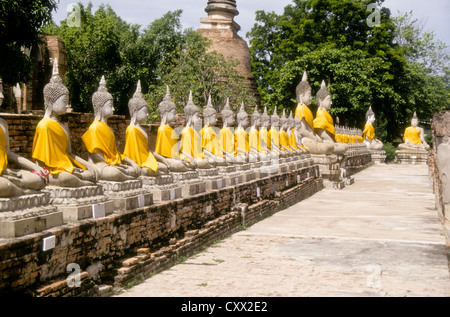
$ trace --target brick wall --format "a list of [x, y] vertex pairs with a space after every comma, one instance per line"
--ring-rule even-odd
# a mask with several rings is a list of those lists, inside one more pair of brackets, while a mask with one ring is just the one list
[[[8, 240], [0, 240], [0, 295], [16, 293], [38, 296], [91, 296], [99, 293], [99, 286], [114, 287], [122, 287], [137, 279], [142, 279], [169, 267], [182, 257], [190, 255], [216, 240], [227, 236], [272, 214], [309, 196], [322, 189], [322, 178], [316, 177], [318, 167], [314, 166], [265, 178], [248, 183], [213, 191], [187, 198], [154, 205], [143, 209], [115, 213], [105, 218], [84, 220], [74, 224], [68, 224], [29, 236]], [[82, 271], [80, 287], [70, 288], [66, 280], [70, 273], [66, 269], [71, 262], [79, 265]], [[55, 248], [42, 252], [42, 239], [52, 235], [57, 239]], [[260, 197], [256, 197], [255, 187], [261, 187]], [[297, 175], [302, 175], [301, 181], [297, 183]]]

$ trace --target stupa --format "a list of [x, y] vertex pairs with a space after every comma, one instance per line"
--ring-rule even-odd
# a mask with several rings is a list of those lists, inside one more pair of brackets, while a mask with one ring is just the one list
[[240, 63], [237, 67], [237, 71], [245, 78], [251, 93], [256, 98], [257, 104], [261, 100], [257, 91], [255, 79], [251, 71], [251, 57], [247, 42], [241, 38], [238, 34], [241, 27], [234, 21], [234, 17], [238, 15], [237, 5], [235, 0], [208, 0], [205, 10], [208, 14], [208, 18], [200, 18], [200, 27], [197, 31], [205, 37], [210, 39], [212, 43], [209, 49], [211, 51], [216, 51], [221, 54], [227, 59], [231, 58], [240, 60]]

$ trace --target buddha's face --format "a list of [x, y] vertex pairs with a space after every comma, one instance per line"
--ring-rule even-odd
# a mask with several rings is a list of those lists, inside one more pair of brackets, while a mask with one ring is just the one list
[[372, 125], [375, 121], [375, 116], [374, 115], [370, 115], [368, 118], [368, 120]]
[[147, 107], [142, 107], [136, 114], [136, 118], [137, 122], [141, 123], [145, 121], [147, 119], [148, 115], [148, 111]]
[[258, 118], [254, 118], [252, 119], [252, 123], [255, 127], [259, 127], [261, 124], [261, 120], [259, 116]]
[[324, 99], [322, 100], [321, 104], [322, 108], [326, 109], [324, 110], [329, 110], [331, 107], [332, 103], [331, 96], [329, 95]]
[[300, 95], [300, 102], [304, 104], [305, 105], [309, 106], [311, 102], [312, 98], [312, 94], [311, 89], [308, 89], [308, 90], [301, 94]]
[[172, 109], [168, 112], [167, 112], [165, 116], [166, 116], [166, 118], [167, 122], [171, 122], [175, 120], [176, 116], [176, 109], [174, 108]]
[[105, 102], [105, 103], [102, 107], [101, 111], [102, 113], [102, 117], [106, 119], [112, 117], [114, 110], [113, 105], [113, 101], [111, 100], [109, 100]]
[[234, 116], [232, 115], [226, 118], [226, 123], [230, 126], [234, 124], [235, 123]]
[[411, 125], [415, 127], [419, 126], [418, 125], [418, 119], [412, 119], [411, 121]]
[[217, 123], [217, 117], [215, 114], [208, 117], [205, 117], [205, 123], [210, 123], [208, 124], [213, 125]]
[[192, 117], [191, 119], [193, 124], [195, 125], [193, 126], [198, 126], [202, 124], [202, 119], [200, 117], [198, 112], [196, 112]]
[[52, 107], [53, 113], [57, 114], [58, 115], [66, 113], [68, 106], [68, 95], [62, 95], [55, 101]]
[[265, 121], [261, 121], [261, 127], [262, 127], [266, 128], [270, 126], [270, 120], [263, 120]]
[[248, 117], [245, 117], [240, 123], [242, 127], [247, 127], [249, 123]]

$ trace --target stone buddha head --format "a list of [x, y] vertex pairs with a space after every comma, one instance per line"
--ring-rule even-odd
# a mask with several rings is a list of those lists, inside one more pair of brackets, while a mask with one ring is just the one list
[[237, 119], [239, 126], [243, 128], [247, 127], [249, 123], [248, 116], [247, 112], [245, 111], [245, 107], [243, 102], [242, 101], [239, 113], [237, 115]]
[[295, 126], [295, 122], [294, 120], [292, 111], [291, 110], [288, 118], [288, 120], [287, 125], [288, 129], [292, 130]]
[[223, 123], [227, 125], [227, 126], [231, 126], [233, 125], [235, 121], [234, 118], [234, 114], [230, 107], [229, 103], [229, 99], [227, 98], [226, 104], [221, 112]]
[[208, 101], [206, 106], [204, 110], [203, 109], [203, 114], [204, 126], [211, 126], [216, 124], [217, 122], [217, 113], [212, 104], [211, 97], [211, 95], [209, 95]]
[[277, 129], [279, 129], [280, 125], [280, 118], [277, 113], [277, 107], [275, 107], [274, 111], [271, 117], [271, 127]]
[[176, 108], [175, 104], [172, 99], [170, 93], [169, 88], [170, 87], [166, 86], [166, 95], [158, 106], [161, 120], [161, 124], [169, 124], [175, 120], [176, 116]]
[[371, 124], [373, 124], [375, 121], [375, 114], [372, 109], [370, 105], [369, 109], [366, 114], [366, 121]]
[[287, 127], [288, 121], [288, 120], [285, 113], [285, 109], [284, 108], [281, 116], [279, 120], [279, 125], [281, 129], [286, 130], [288, 126]]
[[261, 127], [268, 128], [270, 125], [270, 117], [267, 112], [267, 107], [265, 107], [264, 110], [263, 114], [261, 116]]
[[256, 104], [254, 112], [251, 116], [251, 120], [252, 126], [256, 127], [254, 128], [259, 128], [261, 125], [261, 115], [260, 115], [258, 110], [258, 106]]
[[305, 70], [302, 80], [296, 88], [297, 103], [301, 104], [305, 104], [303, 105], [309, 106], [311, 102], [312, 96], [312, 90], [308, 82], [307, 74]]
[[108, 118], [112, 117], [114, 111], [113, 104], [113, 96], [109, 93], [106, 85], [106, 81], [104, 76], [102, 76], [97, 91], [93, 94], [92, 98], [92, 102], [94, 110], [94, 115], [96, 120], [108, 119]]
[[415, 111], [414, 114], [411, 120], [411, 124], [413, 127], [417, 127], [419, 122], [419, 120]]
[[184, 108], [184, 113], [186, 117], [186, 121], [187, 121], [186, 125], [192, 127], [196, 127], [201, 126], [202, 122], [202, 121], [200, 117], [200, 111], [198, 107], [194, 104], [192, 95], [192, 91], [190, 91], [188, 102]]
[[141, 90], [141, 83], [139, 79], [137, 86], [137, 88], [133, 96], [129, 101], [128, 105], [130, 116], [134, 121], [141, 123], [145, 121], [147, 119], [148, 115], [148, 106], [147, 102], [143, 97]]
[[44, 96], [45, 114], [48, 115], [54, 114], [59, 115], [66, 113], [68, 105], [69, 97], [69, 92], [62, 82], [62, 80], [59, 75], [58, 64], [57, 59], [54, 59], [53, 66], [53, 71], [52, 76], [49, 83], [44, 87]]
[[325, 81], [322, 81], [321, 87], [319, 91], [317, 92], [316, 97], [319, 105], [319, 109], [322, 109], [327, 111], [331, 108], [332, 102], [331, 95], [328, 90], [326, 86]]

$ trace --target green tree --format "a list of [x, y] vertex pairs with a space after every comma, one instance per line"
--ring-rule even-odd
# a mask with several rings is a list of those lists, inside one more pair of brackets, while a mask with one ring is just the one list
[[[304, 69], [308, 72], [310, 82], [314, 93], [319, 89], [321, 81], [325, 80], [333, 96], [332, 114], [339, 116], [341, 122], [350, 126], [363, 127], [366, 110], [371, 106], [377, 115], [378, 121], [384, 124], [383, 129], [377, 128], [377, 134], [382, 139], [391, 139], [400, 132], [395, 122], [401, 119], [404, 114], [405, 104], [397, 78], [405, 76], [403, 50], [393, 42], [395, 26], [390, 17], [390, 11], [384, 7], [380, 11], [380, 23], [375, 28], [367, 22], [372, 12], [367, 10], [367, 6], [374, 1], [334, 0], [294, 0], [292, 4], [285, 7], [284, 14], [280, 15], [258, 11], [256, 17], [256, 24], [247, 35], [250, 39], [252, 59], [252, 68], [257, 79], [259, 92], [263, 103], [270, 108], [276, 107], [293, 110], [296, 105], [295, 88], [301, 79]], [[318, 105], [313, 101], [312, 110]]]
[[51, 0], [28, 0], [24, 1], [12, 0], [0, 0], [0, 76], [5, 84], [14, 85], [19, 82], [28, 82], [31, 78], [32, 69], [33, 65], [31, 59], [23, 52], [23, 48], [29, 48], [39, 43], [39, 30], [43, 26], [51, 21], [51, 12], [57, 8], [57, 1]]
[[239, 74], [235, 68], [239, 62], [238, 60], [226, 60], [223, 55], [213, 51], [207, 51], [212, 42], [205, 38], [199, 33], [191, 29], [187, 29], [184, 33], [184, 38], [179, 47], [172, 51], [168, 58], [160, 64], [159, 73], [161, 80], [153, 87], [151, 87], [150, 99], [153, 100], [152, 107], [154, 115], [153, 120], [157, 118], [156, 111], [157, 105], [164, 95], [166, 91], [166, 85], [169, 85], [172, 96], [177, 106], [178, 112], [182, 114], [184, 105], [187, 103], [190, 91], [192, 91], [194, 102], [201, 108], [206, 105], [209, 96], [211, 96], [212, 102], [218, 112], [221, 110], [228, 97], [231, 105], [236, 109], [242, 101], [245, 105], [254, 104], [255, 100], [250, 94], [248, 88], [242, 83], [243, 79]]

